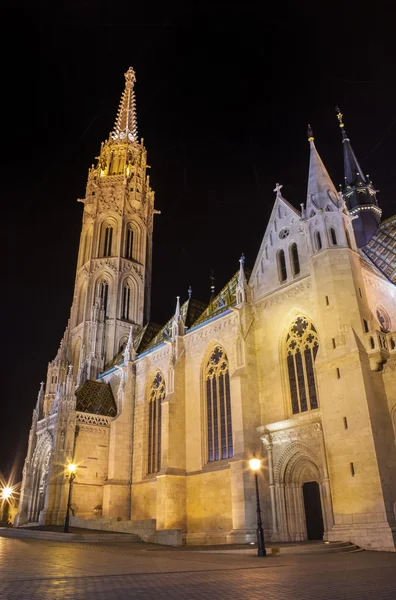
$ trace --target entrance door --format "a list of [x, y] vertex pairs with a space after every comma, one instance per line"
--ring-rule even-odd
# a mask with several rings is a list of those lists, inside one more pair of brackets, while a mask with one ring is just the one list
[[321, 505], [319, 485], [316, 481], [303, 483], [303, 493], [306, 522], [307, 534], [308, 540], [322, 540], [324, 531], [322, 511]]

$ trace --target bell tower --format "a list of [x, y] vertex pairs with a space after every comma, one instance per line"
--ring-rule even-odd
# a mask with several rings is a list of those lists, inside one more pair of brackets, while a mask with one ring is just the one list
[[138, 140], [134, 85], [136, 81], [135, 71], [130, 67], [125, 74], [125, 88], [122, 94], [113, 130], [107, 140], [102, 143], [97, 163], [89, 169], [85, 197], [78, 200], [84, 204], [84, 209], [73, 301], [71, 310], [68, 352], [78, 384], [82, 384], [85, 379], [93, 379], [126, 343], [131, 326], [137, 330], [149, 319], [151, 282], [153, 217], [154, 213], [154, 193], [150, 186], [147, 170], [147, 153], [142, 139]]
[[343, 116], [338, 107], [336, 106], [337, 116], [342, 133], [342, 137], [344, 161], [344, 185], [342, 193], [350, 214], [354, 218], [353, 224], [357, 246], [360, 248], [368, 243], [378, 228], [382, 212], [378, 205], [376, 194], [377, 190], [375, 189], [369, 176], [363, 173], [351, 146], [350, 140], [347, 135], [343, 121]]

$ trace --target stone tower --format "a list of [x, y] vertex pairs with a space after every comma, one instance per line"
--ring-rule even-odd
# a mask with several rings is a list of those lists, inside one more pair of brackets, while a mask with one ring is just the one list
[[86, 379], [94, 379], [105, 366], [126, 344], [131, 325], [138, 330], [149, 318], [150, 304], [154, 194], [150, 187], [147, 171], [147, 153], [142, 140], [138, 141], [134, 86], [136, 79], [134, 70], [130, 67], [125, 74], [126, 81], [114, 127], [107, 141], [102, 143], [97, 163], [89, 169], [85, 197], [79, 201], [84, 204], [84, 210], [73, 301], [69, 326], [68, 357], [73, 366], [73, 372], [80, 386]]
[[337, 116], [342, 133], [342, 137], [344, 160], [344, 181], [343, 196], [345, 200], [351, 216], [354, 217], [353, 224], [357, 246], [360, 248], [368, 243], [378, 228], [382, 212], [378, 205], [375, 189], [368, 175], [363, 173], [351, 146], [350, 141], [346, 133], [341, 112], [337, 106]]

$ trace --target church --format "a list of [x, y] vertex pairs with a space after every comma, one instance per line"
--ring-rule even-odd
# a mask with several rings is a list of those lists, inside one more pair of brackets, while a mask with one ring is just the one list
[[[71, 525], [137, 533], [143, 540], [174, 545], [250, 543], [256, 541], [256, 483], [248, 461], [254, 456], [260, 459], [259, 488], [265, 540], [272, 541], [348, 541], [366, 549], [396, 551], [396, 215], [382, 222], [375, 187], [361, 169], [338, 110], [346, 184], [337, 191], [317, 151], [312, 131], [308, 130], [307, 159], [308, 174], [306, 203], [298, 210], [283, 197], [281, 184], [276, 184], [273, 208], [252, 272], [245, 269], [243, 256], [226, 286], [205, 305], [193, 298], [191, 291], [184, 302], [175, 297], [175, 312], [161, 328], [149, 320], [153, 245], [154, 195], [147, 172], [147, 150], [137, 134], [134, 69], [128, 68], [114, 127], [88, 174], [84, 205], [73, 301], [67, 326], [56, 356], [50, 363], [35, 405], [24, 466], [19, 511], [14, 525], [63, 524], [70, 498]], [[78, 466], [72, 486], [68, 471], [69, 463]]]

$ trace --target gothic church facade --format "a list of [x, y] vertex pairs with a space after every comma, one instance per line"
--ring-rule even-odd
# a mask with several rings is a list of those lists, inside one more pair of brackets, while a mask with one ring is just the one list
[[298, 211], [284, 197], [278, 184], [273, 209], [253, 270], [247, 279], [243, 259], [229, 283], [205, 306], [190, 295], [183, 304], [177, 298], [175, 312], [162, 329], [149, 321], [154, 198], [147, 172], [147, 153], [142, 139], [138, 140], [134, 89], [135, 73], [131, 67], [125, 75], [126, 81], [114, 129], [101, 148], [97, 164], [89, 170], [78, 259], [73, 302], [68, 324], [55, 359], [50, 363], [34, 409], [16, 524], [63, 524], [70, 485], [66, 476], [68, 462], [78, 464], [72, 498], [73, 524], [137, 532], [145, 540], [190, 544], [248, 542], [256, 540], [256, 513], [254, 480], [247, 461], [254, 455], [261, 458], [260, 497], [266, 538], [273, 541], [348, 540], [364, 548], [396, 551], [396, 301], [395, 216], [382, 223], [373, 182], [362, 173], [339, 114], [345, 164], [345, 188], [337, 192], [309, 134], [310, 155], [306, 204]]

